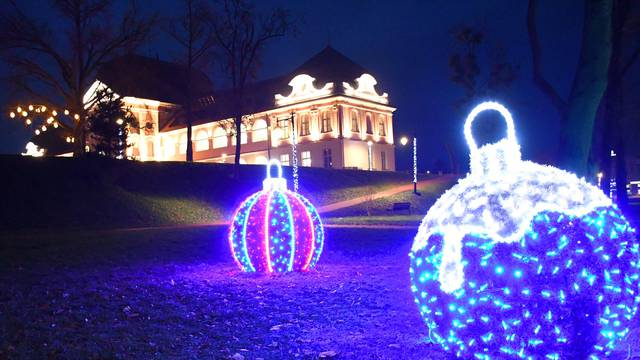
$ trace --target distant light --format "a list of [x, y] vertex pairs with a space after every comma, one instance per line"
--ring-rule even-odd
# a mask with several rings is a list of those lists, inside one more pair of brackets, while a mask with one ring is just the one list
[[22, 111], [22, 116], [27, 116], [28, 115], [27, 111]]
[[52, 113], [53, 116], [57, 116], [57, 111], [55, 110], [53, 110]]
[[404, 146], [408, 143], [408, 138], [406, 137], [402, 137], [400, 140], [401, 145]]
[[65, 109], [64, 112], [65, 115], [69, 115], [69, 110]]
[[122, 125], [124, 123], [123, 119], [120, 118], [116, 120], [116, 122], [118, 125]]
[[28, 107], [29, 111], [33, 111], [34, 108], [33, 105], [29, 105]]
[[16, 114], [14, 112], [10, 112], [9, 116], [12, 118], [15, 118]]
[[368, 141], [367, 144], [368, 146], [372, 146], [373, 144], [373, 142], [372, 141]]
[[30, 125], [32, 122], [28, 117], [25, 121], [26, 125]]

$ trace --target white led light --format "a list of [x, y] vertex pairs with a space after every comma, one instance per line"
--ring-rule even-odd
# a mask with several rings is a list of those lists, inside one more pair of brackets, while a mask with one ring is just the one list
[[[450, 293], [460, 288], [464, 282], [462, 267], [461, 242], [466, 234], [481, 234], [503, 243], [512, 243], [523, 237], [534, 216], [545, 211], [555, 211], [574, 216], [583, 216], [601, 206], [612, 206], [611, 200], [597, 188], [572, 174], [556, 168], [522, 160], [511, 115], [505, 107], [495, 102], [486, 102], [477, 106], [467, 117], [464, 128], [464, 134], [470, 149], [471, 172], [437, 200], [423, 220], [413, 243], [412, 252], [425, 248], [430, 237], [435, 234], [442, 234], [445, 242], [439, 276], [440, 286], [443, 291]], [[498, 111], [507, 123], [507, 137], [495, 143], [478, 147], [471, 133], [472, 124], [478, 114], [488, 110]]]

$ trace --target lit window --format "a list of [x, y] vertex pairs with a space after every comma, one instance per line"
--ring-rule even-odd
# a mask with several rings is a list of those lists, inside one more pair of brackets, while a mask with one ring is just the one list
[[308, 115], [302, 115], [300, 123], [300, 136], [305, 136], [310, 134], [309, 117]]
[[196, 133], [196, 137], [195, 150], [198, 151], [205, 151], [209, 149], [209, 143], [208, 134], [206, 130], [198, 130]]
[[385, 120], [383, 115], [382, 114], [379, 118], [378, 129], [380, 137], [381, 136], [386, 136], [386, 131]]
[[253, 126], [252, 137], [252, 142], [256, 142], [265, 141], [268, 139], [268, 133], [267, 124], [265, 120], [263, 119], [258, 119], [258, 120], [254, 122]]
[[147, 140], [147, 152], [146, 156], [152, 158], [154, 155], [154, 144], [153, 140]]
[[184, 154], [186, 153], [187, 143], [187, 136], [186, 134], [182, 134], [180, 137], [179, 144], [179, 152], [180, 154]]
[[353, 110], [351, 114], [351, 131], [354, 132], [359, 132], [359, 126], [358, 119], [358, 115], [356, 110]]
[[226, 131], [221, 127], [216, 127], [213, 133], [213, 148], [222, 148], [227, 147], [228, 143], [228, 140]]
[[290, 158], [289, 154], [283, 154], [281, 155], [280, 156], [280, 161], [281, 165], [285, 166], [289, 166], [290, 164]]
[[289, 123], [290, 119], [288, 118], [284, 118], [286, 119], [279, 119], [278, 122], [278, 126], [281, 130], [280, 139], [288, 139], [290, 135], [289, 130]]
[[321, 132], [326, 133], [324, 132], [329, 132], [332, 130], [331, 127], [331, 122], [330, 118], [329, 113], [328, 111], [324, 111], [322, 112], [321, 123]]
[[382, 151], [381, 154], [381, 164], [382, 170], [387, 170], [386, 152]]
[[302, 162], [302, 166], [305, 167], [310, 167], [311, 165], [311, 155], [310, 151], [303, 151], [301, 154]]
[[371, 116], [372, 115], [368, 114], [366, 116], [366, 133], [369, 134], [373, 134], [372, 123]]
[[164, 140], [164, 155], [167, 157], [171, 157], [175, 156], [176, 152], [176, 145], [175, 140], [171, 137], [166, 137]]
[[[246, 144], [247, 142], [247, 130], [245, 124], [241, 124], [241, 144]], [[236, 144], [236, 138], [235, 133], [232, 137], [232, 146], [235, 146]], [[234, 126], [234, 131], [235, 129], [235, 124]]]
[[323, 152], [324, 167], [327, 168], [331, 168], [333, 167], [332, 158], [332, 153], [331, 149], [324, 149]]

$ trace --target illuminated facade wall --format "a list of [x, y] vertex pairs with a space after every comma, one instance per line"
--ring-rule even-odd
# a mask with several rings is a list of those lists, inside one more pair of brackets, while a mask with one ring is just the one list
[[[344, 92], [336, 91], [332, 82], [316, 88], [312, 77], [303, 74], [294, 77], [290, 82], [291, 92], [288, 96], [274, 94], [274, 108], [244, 117], [241, 152], [241, 163], [252, 164], [266, 164], [269, 159], [277, 159], [285, 165], [292, 165], [291, 143], [293, 139], [291, 117], [293, 112], [298, 144], [297, 149], [299, 166], [368, 169], [368, 142], [371, 141], [373, 170], [395, 170], [395, 158], [393, 140], [393, 113], [396, 109], [388, 105], [387, 94], [379, 95], [374, 91], [375, 79], [366, 73], [357, 79], [351, 79], [358, 85], [355, 89], [347, 83], [343, 84]], [[170, 108], [174, 105], [144, 99], [125, 97], [125, 102], [142, 124], [151, 122], [154, 129], [131, 135], [129, 155], [144, 161], [184, 161], [186, 153], [186, 128], [159, 132], [158, 120], [163, 108]], [[194, 160], [205, 162], [234, 162], [235, 138], [231, 119], [210, 119], [212, 121], [193, 126], [193, 138]]]

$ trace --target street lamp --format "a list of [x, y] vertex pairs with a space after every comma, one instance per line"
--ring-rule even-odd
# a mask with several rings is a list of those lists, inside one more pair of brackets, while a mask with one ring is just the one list
[[371, 171], [373, 170], [372, 157], [372, 145], [373, 145], [372, 141], [368, 141], [367, 143], [368, 147], [368, 165], [369, 171]]
[[[414, 194], [419, 195], [417, 191], [417, 140], [414, 136], [413, 139], [413, 176]], [[403, 146], [407, 145], [409, 141], [407, 137], [405, 136], [400, 139], [400, 142], [402, 146]]]

